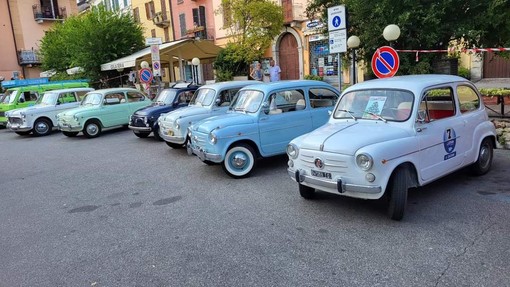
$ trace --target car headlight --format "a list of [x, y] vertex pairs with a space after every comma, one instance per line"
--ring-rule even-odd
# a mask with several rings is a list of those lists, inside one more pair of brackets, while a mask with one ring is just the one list
[[192, 135], [191, 128], [192, 127], [188, 127], [187, 131], [187, 135], [189, 139], [190, 137], [190, 140]]
[[23, 112], [20, 112], [20, 114], [21, 118], [25, 118], [26, 116], [27, 115]]
[[217, 138], [215, 134], [211, 132], [210, 134], [209, 132], [209, 139], [212, 144], [216, 144], [217, 142]]
[[73, 115], [73, 119], [76, 121], [79, 121], [79, 117], [77, 115]]
[[356, 163], [360, 169], [366, 171], [370, 170], [373, 165], [373, 160], [371, 156], [368, 154], [362, 153], [356, 156]]
[[289, 157], [293, 159], [296, 159], [298, 157], [299, 151], [299, 150], [297, 146], [291, 143], [292, 144], [288, 144], [286, 151]]
[[180, 128], [180, 122], [179, 121], [175, 121], [175, 124], [174, 125], [176, 130], [179, 130]]

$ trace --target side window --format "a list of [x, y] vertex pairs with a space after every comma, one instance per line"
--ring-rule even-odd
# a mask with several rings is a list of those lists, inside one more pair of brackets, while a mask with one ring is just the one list
[[72, 92], [67, 92], [69, 93], [64, 93], [60, 94], [58, 99], [58, 103], [62, 104], [76, 102], [77, 100], [74, 93]]
[[192, 97], [194, 92], [192, 91], [186, 91], [179, 93], [178, 98], [178, 103], [180, 104], [185, 103], [189, 103]]
[[81, 101], [83, 98], [87, 93], [87, 91], [79, 91], [75, 92], [75, 93], [78, 99], [78, 101]]
[[134, 92], [128, 92], [127, 94], [128, 102], [135, 102], [142, 101], [146, 98], [140, 93]]
[[309, 91], [310, 104], [312, 108], [330, 107], [334, 106], [338, 98], [338, 94], [331, 90], [324, 88], [311, 88]]
[[124, 96], [123, 95], [118, 93], [113, 93], [105, 95], [104, 102], [105, 105], [111, 105], [120, 104], [120, 98]]
[[292, 90], [280, 91], [275, 93], [270, 96], [270, 110], [269, 114], [279, 113], [284, 112], [290, 112], [298, 110], [298, 105], [300, 111], [306, 106], [304, 94], [303, 90], [296, 89]]
[[450, 88], [437, 88], [426, 91], [420, 104], [419, 110], [425, 117], [424, 121], [432, 121], [441, 119], [451, 117], [455, 115], [455, 107], [454, 103], [453, 90]]
[[480, 106], [480, 98], [479, 98], [477, 93], [471, 87], [467, 86], [459, 86], [457, 87], [457, 91], [459, 102], [459, 106], [462, 113], [468, 112], [473, 110], [477, 110]]

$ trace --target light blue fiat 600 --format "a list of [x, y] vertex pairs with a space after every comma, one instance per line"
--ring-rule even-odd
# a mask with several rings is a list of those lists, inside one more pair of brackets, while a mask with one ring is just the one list
[[258, 157], [266, 157], [284, 154], [288, 143], [294, 138], [317, 128], [326, 123], [340, 93], [335, 88], [325, 82], [305, 80], [306, 81], [285, 81], [270, 83], [263, 83], [246, 87], [240, 90], [228, 113], [203, 120], [192, 125], [188, 130], [191, 141], [191, 148], [198, 158], [208, 164], [215, 163], [221, 163], [225, 172], [232, 177], [237, 178], [248, 176], [253, 169]]

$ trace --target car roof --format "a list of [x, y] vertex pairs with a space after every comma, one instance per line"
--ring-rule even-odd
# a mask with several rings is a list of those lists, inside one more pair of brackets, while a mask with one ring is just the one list
[[106, 88], [108, 89], [103, 89], [95, 90], [94, 92], [102, 93], [117, 92], [131, 91], [132, 92], [138, 92], [144, 94], [141, 91], [134, 88]]
[[264, 83], [266, 82], [257, 82], [257, 84], [242, 88], [241, 90], [254, 89], [259, 90], [264, 92], [271, 91], [277, 89], [283, 89], [304, 86], [325, 87], [338, 90], [332, 86], [324, 81], [308, 80], [284, 80], [282, 81]]
[[425, 88], [448, 83], [455, 82], [472, 83], [468, 80], [458, 76], [452, 75], [430, 74], [426, 74], [424, 75], [412, 75], [398, 76], [389, 78], [369, 80], [364, 82], [359, 83], [348, 88], [343, 92], [345, 93], [353, 90], [381, 88], [394, 89], [401, 89], [410, 90], [417, 94], [421, 93]]
[[81, 87], [77, 88], [70, 88], [64, 89], [50, 90], [43, 92], [46, 93], [63, 93], [67, 92], [82, 91], [92, 91], [95, 89], [88, 87], [90, 88], [84, 87]]
[[245, 80], [243, 81], [232, 81], [222, 82], [211, 84], [204, 85], [200, 87], [199, 88], [199, 89], [203, 89], [207, 88], [217, 90], [228, 88], [242, 87], [245, 86], [260, 83], [259, 81], [249, 80]]

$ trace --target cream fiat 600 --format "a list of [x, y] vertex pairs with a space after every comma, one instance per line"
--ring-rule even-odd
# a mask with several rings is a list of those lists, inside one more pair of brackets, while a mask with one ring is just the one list
[[458, 169], [469, 166], [475, 174], [482, 175], [488, 172], [491, 167], [496, 137], [494, 125], [490, 122], [479, 93], [473, 84], [461, 77], [445, 75], [415, 75], [373, 80], [355, 85], [345, 90], [337, 104], [327, 124], [290, 142], [287, 148], [288, 160], [288, 174], [298, 183], [300, 195], [306, 199], [312, 199], [316, 190], [362, 199], [378, 199], [385, 195], [388, 199], [388, 214], [394, 220], [402, 220], [407, 200], [408, 188], [423, 186]]

